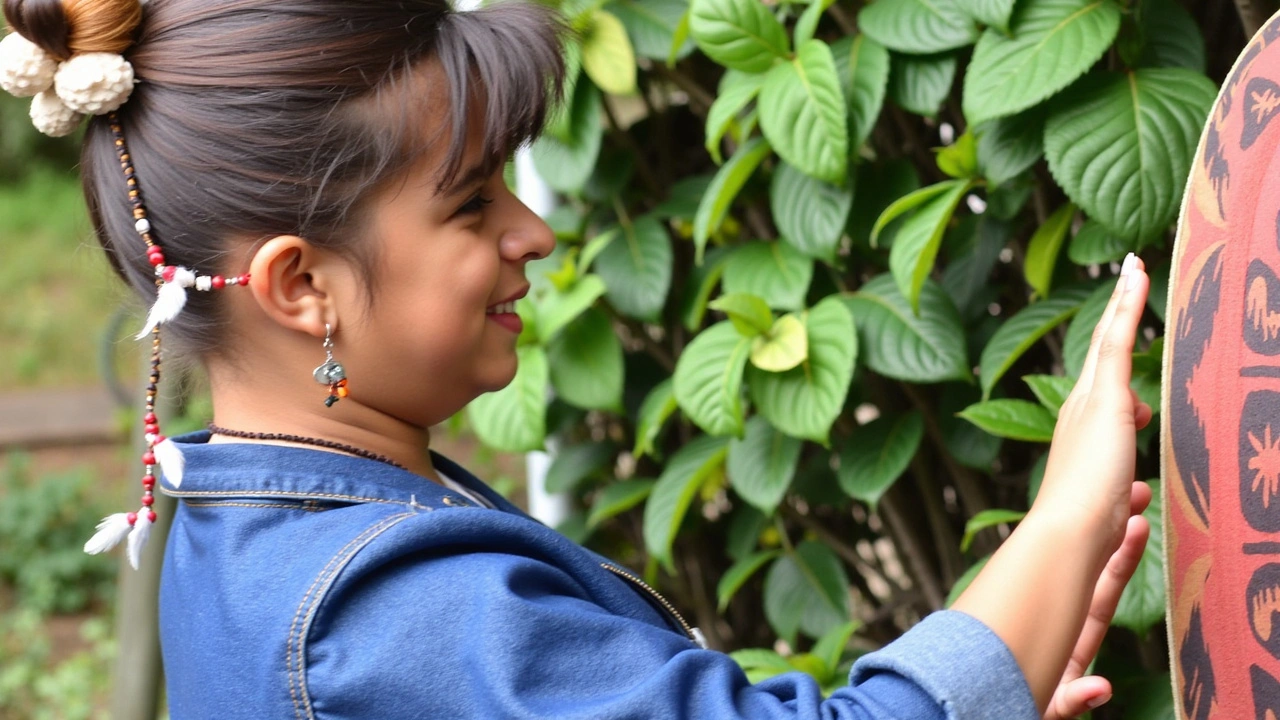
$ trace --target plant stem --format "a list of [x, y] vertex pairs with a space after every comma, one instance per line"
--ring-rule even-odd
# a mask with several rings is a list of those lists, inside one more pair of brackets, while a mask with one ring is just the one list
[[[830, 547], [840, 557], [864, 577], [873, 576], [885, 583], [894, 596], [905, 592], [893, 579], [869, 565], [858, 553], [855, 548], [842, 540], [813, 517], [802, 514], [792, 508], [785, 506], [781, 510], [787, 517], [797, 522], [822, 542]], [[874, 594], [868, 596], [874, 599]]]
[[899, 383], [900, 387], [923, 417], [926, 434], [934, 445], [957, 489], [966, 512], [971, 516], [991, 507], [990, 499], [978, 479], [972, 471], [956, 462], [947, 448], [935, 412], [915, 386], [908, 383]]
[[925, 511], [930, 523], [934, 540], [935, 548], [939, 561], [942, 583], [947, 587], [951, 586], [963, 571], [961, 558], [958, 550], [959, 538], [957, 538], [941, 500], [941, 490], [921, 456], [918, 452], [911, 462], [912, 472], [924, 502]]
[[898, 550], [906, 561], [905, 565], [931, 608], [935, 610], [943, 608], [945, 602], [945, 598], [919, 538], [912, 531], [912, 525], [898, 506], [895, 495], [892, 491], [881, 500], [879, 507], [879, 513]]
[[645, 155], [643, 150], [638, 144], [632, 134], [621, 127], [614, 112], [607, 95], [602, 98], [601, 103], [612, 130], [613, 135], [626, 147], [631, 151], [635, 158], [637, 171], [648, 190], [656, 197], [665, 197], [665, 190], [659, 182]]
[[1244, 30], [1246, 39], [1251, 38], [1261, 27], [1265, 22], [1267, 18], [1266, 12], [1256, 0], [1234, 0], [1234, 4]]
[[702, 87], [694, 80], [676, 69], [668, 67], [665, 63], [655, 62], [652, 66], [656, 72], [677, 86], [689, 96], [691, 110], [701, 118], [705, 120], [706, 115], [714, 101], [714, 95]]

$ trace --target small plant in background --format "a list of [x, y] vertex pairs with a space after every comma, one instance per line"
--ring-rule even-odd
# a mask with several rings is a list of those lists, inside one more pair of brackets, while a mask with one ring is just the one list
[[115, 644], [106, 621], [99, 619], [85, 620], [80, 627], [81, 640], [89, 647], [55, 664], [51, 645], [44, 628], [45, 618], [40, 613], [28, 608], [0, 615], [0, 717], [28, 720], [99, 720], [107, 717], [103, 708], [110, 685], [110, 674], [115, 658]]
[[[574, 494], [580, 510], [561, 530], [637, 566], [756, 678], [795, 668], [836, 683], [858, 649], [883, 644], [957, 595], [1036, 497], [1057, 412], [1071, 388], [1125, 252], [1140, 252], [1154, 280], [1133, 387], [1154, 409], [1159, 407], [1161, 335], [1173, 224], [1198, 137], [1221, 79], [1245, 41], [1233, 4], [1222, 0], [1196, 4], [1194, 15], [1176, 0], [689, 0], [565, 0], [562, 6], [580, 35], [567, 51], [571, 82], [564, 106], [533, 150], [536, 166], [564, 201], [550, 219], [560, 241], [557, 253], [529, 269], [535, 292], [517, 307], [526, 323], [516, 381], [468, 408], [469, 423], [492, 448], [523, 452], [556, 441], [550, 488]], [[1118, 613], [1098, 666], [1115, 679], [1121, 712], [1154, 718], [1169, 714], [1158, 506], [1152, 543]], [[1141, 435], [1140, 477], [1158, 475], [1157, 432]]]
[[0, 532], [0, 584], [11, 589], [16, 606], [42, 614], [79, 612], [92, 607], [100, 608], [109, 604], [114, 592], [117, 563], [113, 557], [86, 555], [83, 550], [85, 538], [91, 536], [95, 525], [106, 513], [96, 475], [87, 467], [36, 478], [31, 471], [30, 458], [21, 454], [10, 454], [0, 474]]

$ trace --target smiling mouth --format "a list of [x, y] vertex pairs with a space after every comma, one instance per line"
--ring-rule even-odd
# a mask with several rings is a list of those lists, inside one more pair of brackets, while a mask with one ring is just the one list
[[513, 314], [516, 312], [515, 307], [515, 301], [509, 301], [511, 302], [500, 303], [485, 310], [487, 315], [504, 314]]

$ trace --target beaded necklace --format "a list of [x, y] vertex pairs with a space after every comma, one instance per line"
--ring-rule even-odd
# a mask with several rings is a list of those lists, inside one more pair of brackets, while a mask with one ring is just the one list
[[326, 448], [392, 465], [403, 470], [409, 471], [405, 466], [384, 455], [360, 448], [330, 440], [287, 434], [253, 432], [230, 429], [210, 423], [207, 427], [211, 433], [235, 438], [282, 442], [289, 442]]

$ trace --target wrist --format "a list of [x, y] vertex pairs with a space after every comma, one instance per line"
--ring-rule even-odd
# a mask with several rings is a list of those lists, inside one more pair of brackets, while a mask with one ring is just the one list
[[1074, 506], [1067, 510], [1061, 507], [1049, 508], [1038, 502], [1021, 522], [1008, 541], [1013, 541], [1021, 534], [1020, 542], [1026, 542], [1046, 548], [1049, 557], [1060, 557], [1066, 555], [1088, 561], [1088, 567], [1096, 570], [1095, 577], [1102, 569], [1116, 548], [1115, 535], [1110, 519]]

